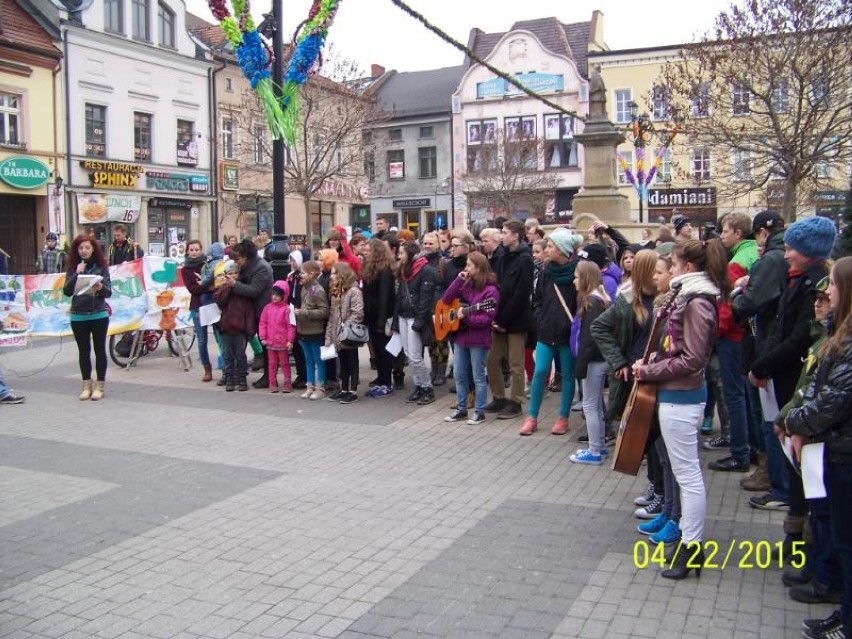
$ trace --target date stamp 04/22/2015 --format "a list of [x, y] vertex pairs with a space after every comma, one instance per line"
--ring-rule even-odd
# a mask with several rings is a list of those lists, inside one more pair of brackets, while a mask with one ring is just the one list
[[674, 565], [677, 556], [684, 553], [687, 559], [686, 567], [697, 569], [738, 569], [742, 570], [757, 569], [768, 569], [774, 566], [800, 569], [804, 567], [806, 560], [804, 541], [795, 541], [785, 549], [783, 541], [772, 542], [765, 540], [757, 541], [732, 539], [725, 544], [714, 540], [687, 543], [679, 542], [673, 554], [667, 554], [663, 543], [654, 544], [646, 540], [637, 540], [633, 547], [633, 563], [638, 570], [654, 566], [669, 568]]

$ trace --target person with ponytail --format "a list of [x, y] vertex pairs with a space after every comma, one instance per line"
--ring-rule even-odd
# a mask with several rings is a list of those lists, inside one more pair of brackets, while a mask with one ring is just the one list
[[639, 381], [656, 383], [660, 428], [669, 456], [672, 471], [680, 487], [682, 512], [681, 525], [682, 541], [668, 569], [662, 572], [662, 577], [679, 580], [686, 578], [693, 569], [699, 577], [704, 558], [702, 543], [706, 510], [706, 493], [698, 455], [698, 436], [707, 395], [704, 372], [713, 350], [718, 321], [718, 301], [728, 297], [730, 285], [727, 276], [727, 252], [719, 240], [708, 241], [686, 240], [676, 246], [672, 260], [672, 277], [670, 286], [675, 298], [662, 319], [665, 329], [662, 347], [646, 365], [639, 358], [632, 366], [633, 376]]
[[805, 620], [805, 637], [852, 637], [852, 501], [849, 497], [852, 492], [852, 421], [849, 417], [852, 412], [852, 256], [838, 259], [831, 270], [828, 291], [831, 314], [827, 323], [827, 336], [817, 353], [818, 363], [814, 381], [803, 390], [802, 405], [788, 412], [782, 427], [776, 425], [775, 432], [782, 438], [791, 437], [795, 457], [801, 461], [802, 445], [812, 442], [824, 442], [824, 482], [827, 495], [830, 523], [830, 531], [834, 554], [839, 563], [843, 581], [841, 608], [826, 620]]

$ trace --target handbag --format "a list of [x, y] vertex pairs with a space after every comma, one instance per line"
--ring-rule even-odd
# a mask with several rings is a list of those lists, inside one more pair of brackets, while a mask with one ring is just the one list
[[353, 347], [359, 347], [369, 341], [369, 332], [367, 326], [361, 323], [348, 321], [341, 324], [338, 334], [338, 342], [344, 346]]

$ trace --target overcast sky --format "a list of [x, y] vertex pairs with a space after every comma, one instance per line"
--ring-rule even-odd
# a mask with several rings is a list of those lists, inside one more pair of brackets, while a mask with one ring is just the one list
[[[471, 28], [478, 27], [487, 33], [507, 31], [515, 21], [553, 16], [565, 23], [589, 21], [594, 8], [604, 13], [604, 38], [612, 50], [688, 42], [712, 27], [715, 15], [730, 4], [727, 0], [705, 0], [687, 4], [680, 0], [656, 0], [652, 3], [618, 0], [594, 0], [590, 3], [549, 0], [521, 0], [517, 2], [486, 0], [407, 0], [407, 4], [457, 40], [466, 43]], [[329, 34], [329, 40], [343, 57], [355, 60], [365, 72], [373, 62], [400, 71], [414, 71], [462, 64], [463, 54], [443, 41], [387, 0], [342, 0], [334, 23]], [[306, 18], [312, 0], [283, 0], [285, 39], [290, 39], [297, 24]], [[214, 23], [205, 0], [185, 0], [190, 11]], [[256, 16], [271, 10], [271, 0], [256, 0], [252, 5], [252, 13]]]

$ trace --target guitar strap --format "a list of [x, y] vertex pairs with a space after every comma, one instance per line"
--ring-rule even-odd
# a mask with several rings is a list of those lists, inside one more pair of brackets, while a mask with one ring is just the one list
[[552, 283], [555, 290], [559, 300], [569, 320], [569, 324], [573, 323], [573, 316], [570, 311], [567, 305], [561, 292], [556, 283]]

